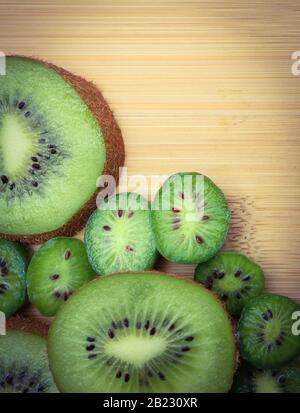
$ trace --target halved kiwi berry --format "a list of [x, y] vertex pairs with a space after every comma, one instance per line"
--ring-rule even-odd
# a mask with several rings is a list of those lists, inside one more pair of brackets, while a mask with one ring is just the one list
[[156, 239], [157, 247], [160, 253], [167, 259], [174, 262], [191, 264], [203, 262], [214, 256], [224, 243], [228, 230], [230, 219], [230, 212], [223, 193], [208, 177], [195, 173], [180, 173], [170, 177], [164, 184], [157, 194], [152, 207], [152, 221]]
[[7, 330], [6, 335], [0, 337], [0, 393], [56, 393], [57, 389], [50, 371], [48, 362], [46, 342], [45, 336], [46, 330], [44, 326], [35, 321], [17, 318], [13, 318], [7, 321]]
[[253, 299], [245, 306], [240, 319], [238, 327], [238, 336], [240, 353], [245, 360], [252, 365], [259, 368], [270, 369], [279, 367], [288, 363], [300, 355], [300, 337], [293, 334], [293, 312], [300, 311], [300, 305], [287, 297], [282, 296], [269, 293], [265, 293]]
[[107, 199], [100, 204], [100, 209], [96, 210], [90, 218], [85, 230], [85, 241], [89, 258], [94, 270], [100, 275], [116, 272], [137, 271], [148, 270], [152, 268], [155, 262], [157, 255], [156, 245], [152, 228], [151, 223], [149, 202], [139, 194], [133, 193], [122, 193]]
[[233, 252], [219, 252], [215, 257], [204, 263], [198, 265], [195, 271], [195, 280], [202, 283], [209, 289], [214, 291], [220, 299], [224, 301], [227, 309], [230, 314], [235, 316], [239, 315], [246, 303], [251, 299], [261, 294], [264, 289], [264, 274], [260, 266], [245, 256], [241, 254]]
[[31, 303], [45, 316], [53, 316], [64, 301], [66, 301], [79, 287], [93, 278], [95, 274], [88, 260], [86, 250], [83, 242], [75, 238], [61, 237], [57, 237], [46, 242], [34, 255], [29, 266], [27, 274], [28, 295]]
[[300, 393], [300, 367], [294, 364], [293, 364], [276, 369], [267, 370], [257, 369], [247, 365], [242, 366], [237, 373], [234, 379], [234, 384], [232, 390], [235, 393]]
[[22, 246], [18, 243], [3, 239], [0, 239], [0, 311], [4, 313], [8, 317], [14, 314], [21, 309], [25, 302], [26, 296], [26, 274], [29, 252]]
[[48, 350], [51, 369], [59, 389], [63, 392], [174, 392], [227, 392], [231, 387], [235, 366], [236, 354], [234, 337], [231, 323], [221, 303], [208, 291], [199, 285], [165, 274], [153, 272], [111, 274], [95, 280], [82, 287], [60, 310], [49, 331]]
[[107, 104], [95, 86], [85, 80], [51, 64], [25, 57], [6, 57], [6, 76], [0, 76], [0, 211], [0, 231], [3, 237], [33, 243], [40, 243], [56, 235], [72, 235], [84, 226], [87, 219], [96, 206], [97, 180], [103, 173], [118, 178], [118, 170], [124, 160], [124, 148], [120, 130]]

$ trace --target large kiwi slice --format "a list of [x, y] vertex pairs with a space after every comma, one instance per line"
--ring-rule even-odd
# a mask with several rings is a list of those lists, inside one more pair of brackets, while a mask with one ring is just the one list
[[109, 275], [92, 281], [80, 289], [59, 311], [49, 333], [48, 348], [50, 366], [59, 389], [63, 392], [183, 392], [227, 392], [231, 387], [235, 366], [236, 355], [234, 338], [231, 323], [222, 305], [209, 291], [197, 284], [160, 273], [143, 272]]
[[122, 193], [105, 200], [93, 214], [89, 220], [85, 232], [85, 241], [90, 261], [93, 267], [98, 274], [104, 274], [116, 272], [135, 271], [149, 270], [153, 267], [157, 254], [156, 246], [153, 232], [151, 224], [149, 202], [139, 194], [133, 193]]
[[294, 313], [300, 310], [300, 305], [287, 297], [282, 296], [269, 293], [265, 293], [251, 300], [245, 307], [242, 313], [238, 328], [239, 347], [241, 354], [245, 360], [255, 367], [268, 369], [280, 367], [288, 363], [300, 355], [300, 337], [293, 334], [293, 326], [294, 322], [293, 317]]
[[217, 255], [205, 263], [199, 264], [195, 271], [195, 280], [204, 284], [207, 288], [212, 290], [226, 303], [226, 307], [230, 314], [234, 315], [238, 315], [246, 304], [250, 299], [259, 295], [264, 291], [264, 274], [260, 266], [245, 256], [241, 254], [233, 252], [219, 252]]
[[57, 389], [50, 371], [48, 361], [44, 326], [30, 320], [12, 318], [8, 321], [6, 335], [0, 337], [0, 393], [56, 393]]
[[5, 237], [35, 243], [39, 243], [59, 234], [72, 235], [84, 225], [89, 215], [96, 208], [96, 181], [103, 174], [111, 175], [117, 178], [119, 166], [123, 164], [124, 150], [121, 133], [107, 104], [95, 86], [87, 81], [51, 64], [23, 57], [6, 57], [6, 76], [0, 76], [0, 231]]
[[221, 247], [225, 240], [227, 234], [230, 218], [230, 212], [223, 193], [208, 177], [195, 173], [179, 173], [171, 177], [167, 180], [159, 191], [153, 203], [152, 220], [155, 233], [158, 251], [167, 259], [174, 262], [191, 264], [203, 262], [214, 256]]
[[28, 259], [28, 253], [23, 246], [15, 242], [3, 239], [0, 239], [0, 310], [8, 317], [14, 314], [19, 310], [20, 310], [24, 303], [26, 298], [26, 278], [25, 278]]
[[28, 296], [31, 302], [43, 315], [49, 316], [53, 316], [64, 301], [67, 301], [70, 296], [82, 285], [92, 279], [95, 274], [88, 260], [87, 254], [83, 242], [75, 238], [61, 237], [57, 237], [46, 242], [34, 255], [30, 263], [27, 273]]
[[256, 369], [247, 365], [242, 366], [237, 373], [234, 380], [234, 384], [232, 390], [235, 393], [300, 393], [300, 367], [294, 364], [292, 364], [281, 368], [268, 370]]

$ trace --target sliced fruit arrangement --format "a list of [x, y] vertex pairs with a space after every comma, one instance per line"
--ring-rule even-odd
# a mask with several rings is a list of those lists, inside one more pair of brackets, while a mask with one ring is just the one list
[[158, 251], [167, 259], [174, 262], [190, 264], [195, 263], [197, 264], [206, 261], [216, 254], [223, 244], [227, 235], [230, 219], [230, 212], [223, 193], [209, 178], [197, 173], [179, 173], [171, 177], [167, 180], [159, 191], [153, 203], [152, 219]]
[[202, 283], [209, 289], [214, 291], [218, 296], [222, 300], [226, 303], [226, 308], [231, 315], [239, 315], [245, 305], [250, 299], [259, 295], [264, 291], [264, 274], [260, 266], [242, 254], [231, 252], [221, 252], [208, 261], [198, 265], [195, 271], [195, 280]]
[[235, 377], [232, 391], [235, 393], [300, 393], [300, 367], [294, 364], [292, 364], [285, 367], [270, 370], [256, 369], [247, 365], [241, 367]]
[[295, 312], [300, 310], [299, 304], [286, 297], [269, 293], [265, 293], [256, 298], [252, 299], [245, 307], [243, 311], [239, 322], [238, 329], [239, 350], [243, 358], [252, 365], [259, 368], [270, 369], [283, 366], [291, 361], [300, 355], [300, 336], [294, 335], [292, 327], [294, 323], [293, 316]]
[[86, 250], [83, 242], [75, 238], [61, 237], [57, 237], [46, 242], [34, 255], [29, 266], [27, 274], [28, 294], [31, 302], [43, 315], [54, 316], [61, 304], [69, 298], [79, 287], [93, 278], [95, 274], [88, 260]]
[[202, 286], [160, 273], [142, 272], [111, 275], [94, 280], [81, 288], [60, 310], [50, 329], [48, 344], [48, 351], [51, 369], [58, 387], [63, 392], [143, 392], [147, 393], [160, 392], [227, 392], [231, 387], [235, 366], [236, 355], [235, 342], [231, 323], [221, 303], [208, 291]]
[[28, 262], [29, 253], [25, 248], [18, 243], [2, 239], [0, 241], [0, 311], [4, 313], [8, 317], [14, 314], [21, 309], [25, 302], [26, 296], [26, 270]]
[[133, 193], [123, 193], [109, 198], [100, 205], [100, 208], [95, 211], [89, 220], [85, 230], [85, 242], [87, 249], [89, 259], [94, 269], [99, 275], [117, 272], [150, 270], [153, 266], [157, 256], [156, 246], [153, 231], [151, 225], [149, 202], [139, 194]]
[[4, 237], [35, 243], [39, 243], [59, 234], [72, 235], [78, 230], [82, 228], [91, 212], [95, 209], [96, 181], [102, 173], [118, 178], [118, 169], [124, 162], [124, 149], [121, 133], [107, 104], [95, 86], [85, 80], [51, 64], [24, 57], [6, 57], [6, 76], [0, 76], [0, 211], [0, 232]]
[[57, 389], [49, 368], [45, 335], [45, 327], [31, 320], [19, 319], [12, 318], [8, 321], [6, 335], [0, 337], [0, 393], [56, 393]]

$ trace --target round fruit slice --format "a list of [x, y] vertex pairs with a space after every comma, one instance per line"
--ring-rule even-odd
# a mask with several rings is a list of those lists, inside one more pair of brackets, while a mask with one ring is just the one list
[[151, 225], [149, 202], [140, 195], [135, 193], [123, 193], [112, 197], [100, 204], [100, 209], [96, 210], [88, 221], [85, 232], [85, 241], [87, 248], [89, 259], [95, 271], [99, 274], [106, 274], [116, 272], [137, 271], [148, 270], [152, 268], [157, 257], [157, 253], [154, 236]]
[[195, 173], [180, 173], [169, 178], [162, 187], [156, 196], [152, 208], [152, 220], [156, 239], [157, 247], [160, 253], [167, 259], [174, 262], [190, 264], [203, 262], [214, 256], [223, 244], [226, 237], [230, 220], [230, 212], [223, 193], [208, 177]]
[[67, 301], [72, 294], [76, 290], [85, 283], [91, 280], [95, 274], [89, 262], [83, 242], [77, 239], [64, 237], [60, 237], [47, 241], [34, 255], [28, 269], [27, 275], [28, 293], [31, 303], [44, 315], [49, 316], [53, 316], [64, 301]]
[[219, 252], [217, 255], [205, 263], [199, 264], [195, 271], [195, 280], [204, 284], [209, 289], [214, 291], [218, 296], [222, 300], [226, 303], [226, 307], [231, 315], [238, 315], [249, 300], [261, 294], [264, 289], [264, 274], [261, 268], [254, 262], [241, 254], [230, 252]]
[[0, 393], [56, 393], [57, 389], [54, 383], [52, 375], [49, 369], [47, 354], [46, 341], [42, 335], [44, 332], [44, 328], [35, 322], [17, 319], [17, 320], [12, 319], [8, 322], [6, 335], [0, 337]]
[[25, 277], [28, 259], [27, 253], [24, 247], [14, 242], [1, 239], [0, 242], [0, 311], [4, 313], [8, 317], [14, 314], [21, 309], [24, 304], [26, 297], [26, 281]]
[[120, 130], [100, 92], [89, 82], [53, 65], [36, 60], [22, 57], [6, 57], [6, 76], [0, 76], [0, 232], [7, 238], [22, 240], [33, 243], [39, 243], [56, 235], [72, 235], [84, 225], [89, 215], [96, 208], [96, 182], [102, 174], [118, 177], [118, 167], [124, 163], [124, 148]]
[[274, 370], [266, 370], [258, 369], [248, 366], [243, 366], [238, 372], [234, 380], [233, 391], [235, 393], [300, 393], [300, 368], [293, 364], [291, 365]]
[[188, 282], [160, 273], [126, 273], [106, 276], [91, 282], [79, 290], [59, 311], [49, 333], [48, 350], [51, 369], [59, 389], [63, 392], [143, 392], [147, 393], [160, 392], [227, 392], [231, 387], [235, 366], [235, 341], [230, 321], [220, 302], [210, 292], [196, 284]]
[[293, 317], [294, 313], [300, 310], [300, 306], [289, 298], [269, 293], [264, 294], [251, 300], [245, 307], [242, 313], [238, 328], [239, 347], [242, 357], [252, 365], [259, 368], [276, 368], [284, 365], [296, 358], [300, 353], [300, 336], [295, 335], [293, 329], [294, 322]]

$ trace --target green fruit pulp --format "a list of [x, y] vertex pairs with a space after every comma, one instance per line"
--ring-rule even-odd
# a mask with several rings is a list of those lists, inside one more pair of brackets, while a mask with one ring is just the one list
[[203, 287], [161, 273], [142, 272], [109, 275], [93, 281], [82, 287], [60, 310], [49, 332], [48, 349], [50, 365], [59, 389], [63, 392], [143, 392], [147, 393], [162, 392], [227, 392], [231, 387], [235, 366], [235, 341], [230, 321], [220, 302]]
[[25, 235], [42, 233], [54, 230], [67, 223], [91, 197], [96, 190], [96, 181], [103, 171], [106, 155], [103, 137], [98, 124], [86, 105], [72, 87], [57, 73], [46, 65], [30, 59], [18, 57], [7, 57], [6, 76], [0, 76], [0, 176], [4, 178], [0, 182], [0, 232], [7, 234], [20, 234]]
[[89, 263], [85, 248], [83, 242], [77, 239], [64, 237], [58, 237], [50, 240], [43, 245], [34, 255], [28, 268], [27, 277], [28, 293], [31, 303], [44, 315], [49, 316], [53, 316], [64, 301], [65, 301], [83, 284], [91, 280], [95, 274]]

